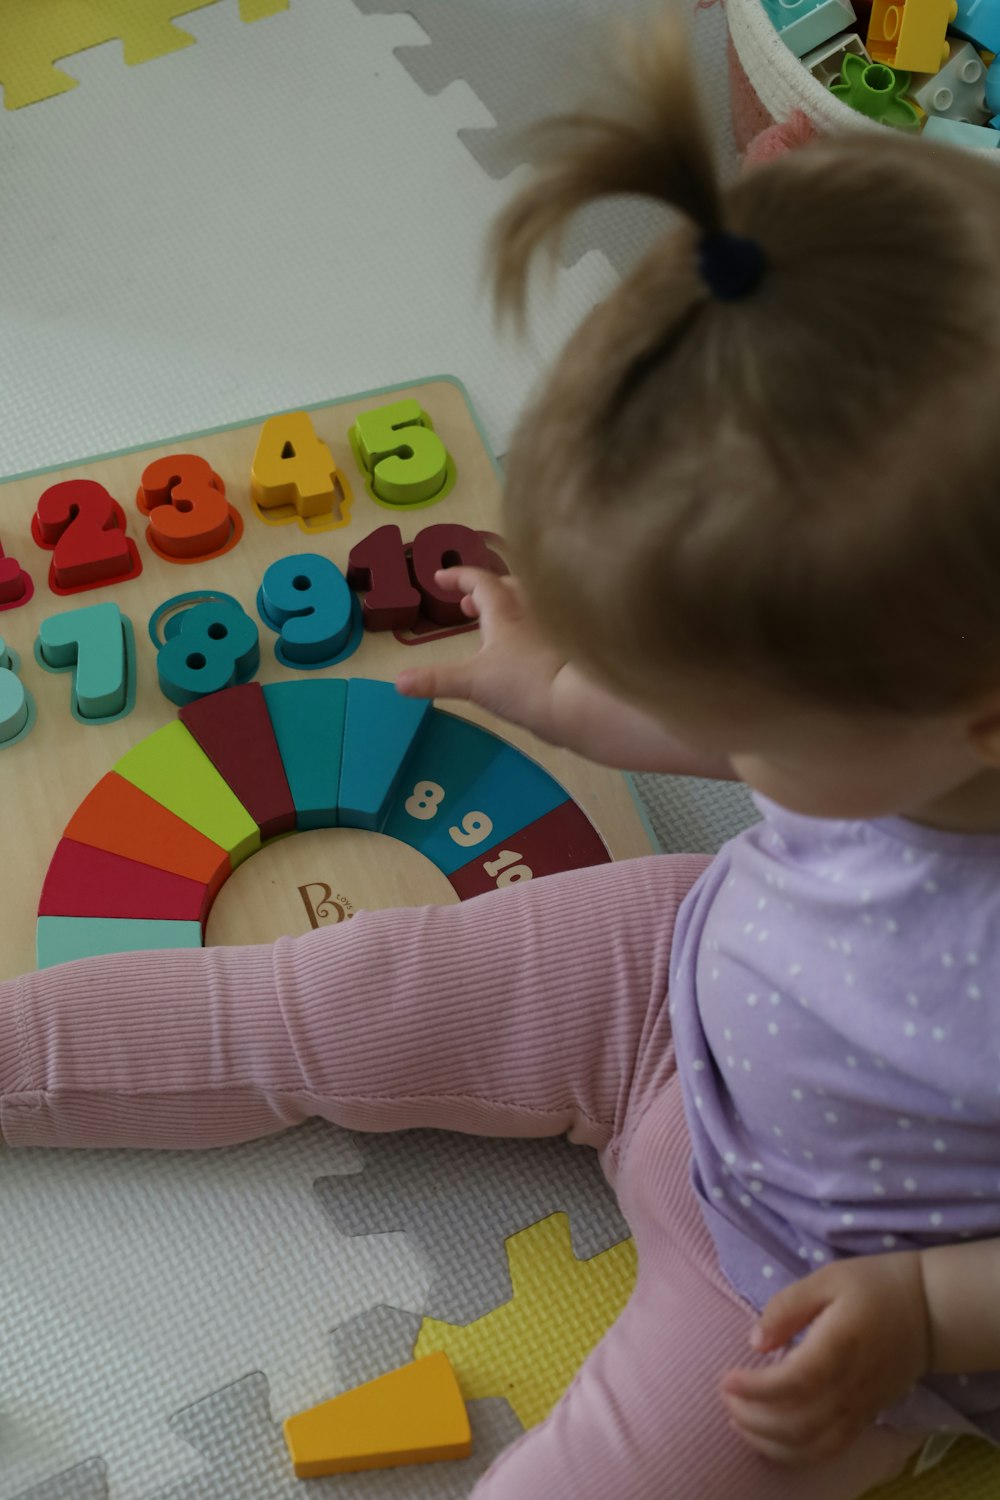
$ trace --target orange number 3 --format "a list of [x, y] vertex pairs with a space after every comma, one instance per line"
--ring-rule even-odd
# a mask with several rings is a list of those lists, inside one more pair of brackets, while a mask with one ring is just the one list
[[148, 517], [147, 540], [152, 549], [165, 560], [181, 563], [192, 563], [221, 555], [236, 546], [243, 532], [242, 518], [226, 499], [224, 482], [204, 458], [190, 453], [157, 458], [145, 467], [136, 499], [139, 512]]

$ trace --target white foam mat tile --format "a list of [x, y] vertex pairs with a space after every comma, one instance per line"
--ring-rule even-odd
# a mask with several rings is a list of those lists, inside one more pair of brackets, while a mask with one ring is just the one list
[[4, 1333], [0, 1371], [0, 1498], [8, 1500], [71, 1469], [86, 1496], [101, 1479], [94, 1458], [106, 1466], [112, 1500], [133, 1500], [198, 1472], [201, 1461], [167, 1426], [171, 1414], [257, 1370], [267, 1377], [275, 1421], [315, 1403], [330, 1383], [329, 1334], [362, 1311], [385, 1303], [416, 1312], [422, 1308], [431, 1277], [422, 1256], [400, 1233], [355, 1239], [339, 1235], [313, 1193], [314, 1180], [356, 1172], [361, 1162], [350, 1137], [321, 1122], [312, 1123], [242, 1147], [204, 1152], [0, 1151], [0, 1326]]
[[543, 364], [615, 278], [604, 256], [594, 252], [560, 276], [535, 308], [533, 344], [508, 347], [500, 363], [481, 273], [484, 233], [513, 188], [484, 174], [458, 137], [458, 130], [488, 127], [493, 117], [461, 80], [431, 99], [393, 56], [394, 47], [418, 45], [425, 35], [408, 15], [366, 16], [349, 0], [294, 0], [288, 12], [250, 26], [240, 21], [235, 0], [224, 0], [183, 17], [197, 44], [134, 68], [122, 66], [120, 43], [110, 43], [73, 56], [67, 65], [81, 87], [2, 117], [0, 329], [4, 345], [0, 473], [13, 473], [435, 373], [455, 373], [470, 386], [495, 447], [503, 450], [515, 414]]

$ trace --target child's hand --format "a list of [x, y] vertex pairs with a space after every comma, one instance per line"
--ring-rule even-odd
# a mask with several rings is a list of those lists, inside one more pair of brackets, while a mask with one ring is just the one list
[[546, 738], [550, 729], [552, 687], [564, 660], [546, 641], [525, 605], [515, 579], [470, 567], [453, 567], [436, 572], [436, 584], [461, 595], [461, 608], [468, 617], [480, 621], [480, 646], [475, 655], [453, 663], [427, 665], [402, 672], [395, 682], [400, 692], [410, 696], [466, 699], [508, 720], [528, 728]]
[[779, 1348], [804, 1326], [810, 1325], [803, 1339], [779, 1362], [766, 1368], [730, 1370], [719, 1386], [734, 1426], [763, 1456], [788, 1466], [811, 1464], [833, 1456], [849, 1445], [878, 1414], [907, 1392], [930, 1368], [930, 1343], [928, 1313], [918, 1252], [860, 1256], [831, 1263], [778, 1293], [764, 1308], [757, 1326], [764, 1336], [754, 1347], [764, 1351]]

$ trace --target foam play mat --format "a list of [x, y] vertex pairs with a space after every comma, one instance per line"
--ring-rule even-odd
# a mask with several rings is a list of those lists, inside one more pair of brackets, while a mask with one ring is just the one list
[[[422, 656], [461, 657], [475, 644], [428, 583], [436, 559], [501, 560], [495, 459], [554, 351], [663, 224], [659, 215], [619, 201], [584, 215], [532, 313], [530, 341], [519, 346], [495, 332], [481, 274], [483, 238], [519, 180], [518, 128], [571, 102], [608, 15], [605, 0], [304, 0], [6, 0], [0, 25], [0, 185], [5, 219], [0, 311], [8, 372], [1, 452], [0, 555], [0, 781], [5, 859], [0, 863], [0, 975], [114, 947], [256, 941], [348, 920], [362, 906], [452, 901], [565, 868], [648, 851], [651, 820], [664, 848], [712, 850], [755, 816], [744, 789], [642, 776], [633, 786], [467, 708], [401, 706], [389, 687], [397, 670]], [[627, 1228], [591, 1154], [558, 1141], [495, 1141], [433, 1133], [357, 1137], [316, 1122], [268, 1139], [214, 1152], [32, 1151], [0, 1153], [0, 1500], [284, 1500], [302, 1494], [282, 1434], [283, 1419], [439, 1349], [449, 1354], [469, 1410], [472, 1456], [418, 1469], [312, 1479], [309, 1492], [355, 1500], [462, 1500], [501, 1448], [543, 1415], [630, 1293], [635, 1267]], [[937, 1469], [879, 1491], [888, 1500], [986, 1500], [1000, 1492], [1000, 1462], [986, 1446], [963, 1441]], [[694, 40], [726, 161], [724, 18], [720, 7], [698, 12]], [[330, 757], [312, 755], [303, 725], [323, 724]], [[643, 15], [656, 0], [626, 0], [615, 12]]]

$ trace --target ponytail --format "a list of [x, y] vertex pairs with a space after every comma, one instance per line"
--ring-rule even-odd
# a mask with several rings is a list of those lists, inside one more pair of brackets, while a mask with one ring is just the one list
[[602, 112], [578, 112], [543, 123], [532, 134], [544, 148], [541, 170], [502, 215], [495, 229], [491, 246], [497, 313], [523, 317], [528, 268], [537, 251], [546, 244], [555, 256], [570, 218], [588, 202], [611, 195], [639, 195], [679, 211], [708, 235], [723, 229], [721, 193], [713, 152], [692, 73], [684, 24], [672, 8], [651, 27], [622, 26], [612, 65], [616, 69], [608, 108]]

